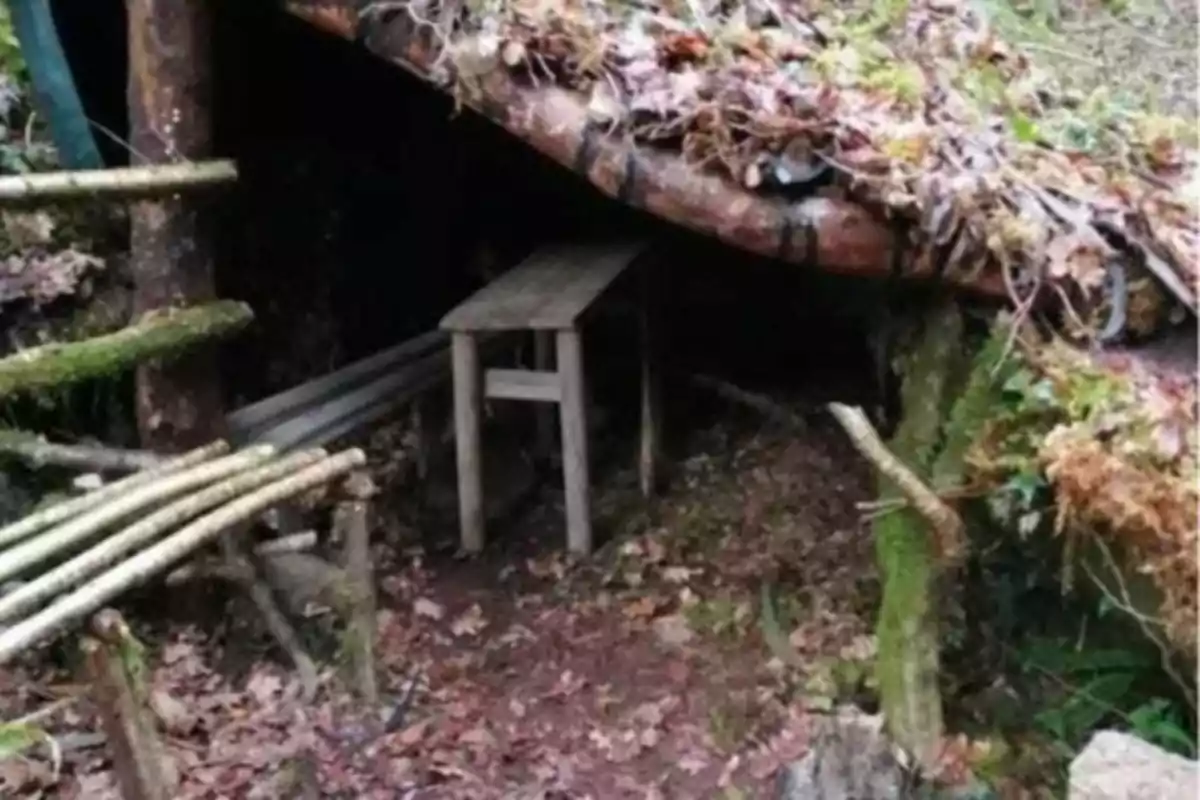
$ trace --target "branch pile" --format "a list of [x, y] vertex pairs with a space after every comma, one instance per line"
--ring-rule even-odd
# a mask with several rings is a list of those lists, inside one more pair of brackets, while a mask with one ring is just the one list
[[[463, 4], [432, 0], [375, 1], [359, 13], [342, 0], [292, 0], [292, 10], [346, 35], [361, 34], [375, 51], [398, 61], [620, 197], [633, 174], [626, 164], [595, 167], [608, 154], [644, 161], [669, 155], [693, 174], [716, 177], [740, 199], [726, 203], [727, 219], [695, 219], [686, 199], [624, 197], [680, 223], [700, 227], [746, 249], [768, 252], [761, 229], [790, 222], [773, 218], [780, 202], [811, 216], [814, 193], [868, 210], [871, 219], [855, 221], [861, 261], [970, 288], [1005, 292], [1022, 308], [1037, 294], [1058, 298], [1074, 331], [1112, 337], [1125, 328], [1146, 334], [1186, 308], [1196, 311], [1197, 199], [1185, 189], [1195, 173], [1195, 150], [1183, 144], [1189, 126], [1151, 116], [1098, 117], [1007, 44], [963, 0], [822, 4], [776, 0], [602, 3], [594, 0], [484, 0]], [[573, 97], [586, 112], [581, 149], [553, 142], [571, 133], [565, 108]], [[901, 231], [904, 259], [893, 263], [887, 230]], [[787, 252], [786, 237], [775, 254], [822, 264], [821, 253]], [[683, 191], [687, 181], [659, 176], [661, 192]]]

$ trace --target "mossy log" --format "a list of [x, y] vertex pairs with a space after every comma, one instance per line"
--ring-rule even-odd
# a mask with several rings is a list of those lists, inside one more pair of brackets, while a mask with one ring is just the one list
[[13, 394], [70, 384], [111, 374], [149, 360], [169, 358], [197, 344], [230, 335], [244, 327], [254, 318], [249, 305], [235, 301], [218, 301], [210, 304], [149, 314], [137, 323], [118, 332], [78, 342], [56, 343], [30, 349], [0, 360], [0, 399]]
[[[942, 743], [942, 706], [938, 683], [939, 657], [939, 609], [943, 607], [946, 578], [957, 561], [939, 550], [937, 532], [916, 508], [906, 506], [875, 520], [874, 533], [883, 586], [883, 597], [877, 626], [878, 646], [877, 674], [883, 710], [892, 736], [927, 768], [935, 765]], [[921, 329], [902, 361], [902, 418], [889, 447], [913, 473], [939, 493], [962, 486], [967, 453], [997, 400], [997, 362], [1003, 357], [1007, 327], [999, 324], [974, 356], [968, 351], [961, 313], [955, 303], [945, 302], [927, 311], [919, 321]], [[881, 476], [880, 491], [883, 500], [904, 499], [904, 492], [885, 476]]]

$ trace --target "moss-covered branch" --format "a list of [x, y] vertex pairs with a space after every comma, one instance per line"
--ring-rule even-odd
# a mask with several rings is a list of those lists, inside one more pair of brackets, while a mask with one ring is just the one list
[[24, 391], [31, 391], [74, 383], [115, 373], [151, 359], [169, 358], [193, 345], [229, 335], [246, 326], [254, 317], [249, 305], [235, 301], [218, 301], [210, 304], [184, 309], [152, 313], [130, 327], [114, 333], [78, 342], [53, 344], [32, 348], [0, 360], [0, 398]]

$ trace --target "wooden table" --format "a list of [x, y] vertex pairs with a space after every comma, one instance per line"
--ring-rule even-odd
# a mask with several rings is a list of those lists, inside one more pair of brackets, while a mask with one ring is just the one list
[[[483, 397], [547, 403], [538, 416], [539, 445], [544, 446], [552, 434], [553, 403], [558, 405], [560, 417], [568, 547], [573, 552], [586, 555], [592, 551], [585, 375], [579, 325], [586, 311], [617, 278], [636, 261], [645, 247], [640, 242], [561, 244], [545, 247], [449, 312], [439, 326], [451, 333], [461, 541], [464, 551], [477, 553], [484, 547], [484, 528], [480, 422]], [[640, 466], [643, 493], [649, 495], [654, 488], [658, 443], [656, 376], [653, 367], [647, 290], [642, 292], [642, 422]], [[533, 331], [535, 369], [481, 369], [477, 340], [480, 335], [500, 331]], [[643, 269], [643, 286], [648, 286], [647, 265]]]

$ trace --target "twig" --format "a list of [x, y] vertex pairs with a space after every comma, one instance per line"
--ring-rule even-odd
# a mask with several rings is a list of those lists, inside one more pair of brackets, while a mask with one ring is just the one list
[[365, 455], [360, 449], [350, 449], [258, 490], [198, 519], [174, 534], [160, 541], [29, 618], [0, 633], [0, 664], [5, 663], [31, 645], [61, 629], [67, 624], [93, 612], [132, 586], [162, 572], [188, 554], [216, 538], [227, 529], [259, 514], [268, 508], [319, 486], [365, 464]]
[[2, 431], [0, 435], [0, 451], [11, 453], [20, 457], [36, 467], [52, 465], [97, 472], [135, 472], [158, 467], [164, 463], [164, 457], [150, 452], [85, 445], [73, 445], [53, 443], [36, 434], [16, 431]]
[[1136, 609], [1120, 568], [1108, 545], [1098, 536], [1091, 536], [1092, 540], [1098, 547], [1103, 556], [1117, 586], [1121, 597], [1114, 596], [1112, 592], [1086, 562], [1081, 562], [1085, 572], [1105, 597], [1119, 609], [1135, 620], [1146, 636], [1158, 649], [1162, 668], [1180, 690], [1193, 710], [1197, 708], [1197, 698], [1195, 689], [1187, 682], [1175, 667], [1169, 646], [1153, 631], [1155, 627], [1163, 627], [1162, 621], [1146, 615]]
[[908, 499], [914, 509], [929, 522], [936, 536], [939, 556], [953, 561], [962, 555], [965, 545], [965, 526], [960, 517], [899, 459], [886, 446], [862, 410], [835, 402], [827, 404], [829, 411], [845, 430], [855, 448], [874, 465], [881, 474], [893, 482]]
[[801, 416], [763, 395], [745, 390], [721, 379], [706, 375], [699, 374], [690, 376], [693, 383], [710, 389], [723, 398], [750, 408], [779, 423], [802, 430], [808, 429], [808, 422]]

